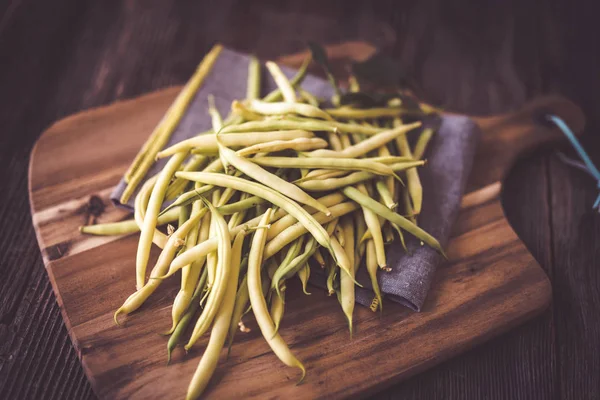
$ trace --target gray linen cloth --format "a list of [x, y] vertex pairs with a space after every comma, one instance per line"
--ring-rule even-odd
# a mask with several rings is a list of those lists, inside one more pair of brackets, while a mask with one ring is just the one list
[[[466, 117], [456, 116], [442, 117], [441, 127], [431, 141], [426, 155], [428, 162], [420, 171], [424, 193], [424, 201], [419, 225], [438, 239], [443, 246], [447, 245], [453, 223], [459, 210], [461, 197], [469, 175], [479, 132], [475, 123]], [[207, 97], [212, 94], [215, 98], [216, 106], [223, 116], [228, 114], [232, 100], [245, 97], [249, 56], [224, 49], [170, 140], [169, 146], [211, 128], [211, 120], [207, 112]], [[388, 266], [393, 269], [389, 272], [379, 274], [379, 284], [385, 297], [402, 304], [416, 311], [420, 311], [424, 302], [436, 269], [444, 260], [438, 253], [406, 234], [409, 253], [405, 253], [398, 242], [387, 246]], [[327, 81], [308, 75], [301, 86], [318, 97], [331, 98], [332, 90]], [[364, 266], [358, 272], [358, 280], [365, 288], [357, 288], [357, 302], [368, 307], [374, 298]], [[111, 195], [111, 199], [116, 205], [132, 209], [135, 196], [125, 205], [118, 201], [126, 185], [122, 179]], [[276, 88], [275, 83], [264, 73], [262, 93], [265, 94]], [[152, 176], [162, 169], [167, 160], [158, 160], [147, 175]], [[316, 270], [312, 283], [323, 286], [322, 278]], [[281, 68], [289, 78], [295, 73], [294, 69]]]

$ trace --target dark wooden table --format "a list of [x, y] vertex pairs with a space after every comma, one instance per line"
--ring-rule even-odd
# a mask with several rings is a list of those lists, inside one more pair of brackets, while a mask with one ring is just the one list
[[[300, 49], [306, 39], [328, 42], [362, 38], [375, 43], [400, 60], [406, 73], [421, 87], [423, 98], [453, 110], [486, 114], [512, 109], [540, 93], [559, 92], [581, 104], [589, 120], [583, 141], [600, 167], [600, 42], [600, 33], [592, 2], [575, 5], [567, 0], [520, 2], [518, 6], [499, 1], [475, 2], [476, 8], [466, 2], [421, 1], [352, 2], [342, 1], [252, 2], [228, 0], [195, 2], [145, 1], [109, 2], [12, 0], [0, 2], [0, 297], [0, 399], [66, 399], [94, 398], [66, 331], [39, 253], [31, 223], [27, 193], [28, 155], [38, 135], [52, 122], [74, 112], [184, 82], [211, 44], [216, 41], [266, 57]], [[550, 148], [540, 150], [518, 162], [507, 178], [503, 199], [508, 220], [551, 278], [554, 292], [552, 306], [543, 315], [502, 336], [392, 388], [376, 397], [412, 399], [597, 399], [600, 395], [600, 215], [590, 208], [598, 192], [595, 182], [587, 175], [562, 164]]]

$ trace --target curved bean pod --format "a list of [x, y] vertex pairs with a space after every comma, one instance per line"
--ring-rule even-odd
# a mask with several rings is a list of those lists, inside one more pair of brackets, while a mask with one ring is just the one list
[[303, 293], [307, 295], [311, 295], [311, 293], [307, 291], [307, 284], [310, 277], [310, 268], [308, 263], [305, 263], [303, 267], [301, 267], [299, 271], [297, 273], [299, 279], [300, 279], [302, 286]]
[[[355, 303], [354, 280], [355, 271], [354, 270], [354, 262], [348, 257], [348, 251], [343, 251], [348, 261], [347, 261], [350, 266], [350, 274], [342, 274], [340, 277], [340, 304], [348, 322], [350, 337], [352, 337], [353, 329], [353, 314]], [[339, 245], [341, 247], [337, 239], [332, 239], [332, 245], [335, 246]], [[344, 221], [342, 220], [340, 224], [341, 226]]]
[[406, 115], [416, 116], [423, 115], [423, 113], [419, 111], [407, 110], [406, 108], [396, 107], [362, 109], [347, 107], [334, 108], [324, 110], [333, 117], [343, 119], [374, 119], [388, 117], [394, 117]]
[[326, 112], [312, 105], [308, 104], [283, 102], [266, 102], [258, 100], [252, 100], [245, 105], [251, 111], [265, 115], [275, 115], [296, 114], [307, 117], [328, 120], [333, 120], [333, 118]]
[[356, 144], [339, 151], [333, 151], [325, 149], [317, 150], [304, 154], [309, 157], [320, 157], [343, 158], [353, 158], [363, 156], [371, 151], [375, 150], [409, 131], [419, 127], [423, 124], [420, 122], [414, 122], [414, 123], [398, 126], [390, 130], [384, 131], [375, 135]]
[[366, 267], [369, 275], [373, 290], [378, 301], [378, 306], [382, 312], [382, 297], [380, 288], [378, 283], [377, 276], [377, 271], [378, 267], [377, 258], [375, 252], [375, 246], [373, 240], [368, 240], [366, 243]]
[[291, 115], [288, 115], [282, 118], [286, 120], [304, 124], [311, 123], [317, 123], [321, 122], [321, 125], [329, 128], [320, 130], [327, 132], [354, 134], [359, 134], [368, 136], [372, 136], [385, 131], [385, 129], [370, 125], [359, 125], [355, 123], [346, 123], [335, 121], [324, 121]]
[[304, 151], [324, 148], [328, 145], [326, 141], [320, 138], [295, 138], [297, 139], [285, 140], [275, 140], [246, 147], [238, 151], [237, 154], [244, 157], [261, 152], [270, 153], [290, 149], [298, 151]]
[[[214, 318], [214, 323], [207, 346], [187, 390], [186, 399], [190, 400], [198, 398], [205, 389], [216, 368], [223, 345], [224, 345], [234, 307], [235, 296], [237, 289], [240, 266], [241, 246], [244, 234], [240, 233], [235, 239], [234, 244], [236, 251], [231, 253], [227, 260], [228, 264], [226, 268], [231, 270], [229, 274], [222, 304], [219, 309]], [[225, 245], [225, 241], [221, 241], [221, 245]], [[230, 246], [229, 241], [226, 246]], [[240, 235], [241, 239], [237, 240]]]
[[[211, 203], [206, 202], [211, 212], [211, 221], [214, 221], [214, 228], [218, 239], [217, 254], [217, 261], [218, 263], [214, 283], [211, 288], [204, 310], [197, 322], [188, 343], [185, 346], [186, 351], [190, 349], [200, 336], [206, 332], [210, 326], [222, 303], [226, 292], [231, 285], [230, 280], [230, 274], [232, 267], [231, 263], [232, 253], [230, 232], [223, 217]], [[238, 259], [237, 264], [238, 271], [240, 262]]]
[[[136, 196], [134, 204], [134, 219], [140, 231], [143, 225], [147, 205], [153, 188], [157, 178], [157, 174], [146, 181]], [[152, 240], [152, 242], [160, 248], [164, 248], [168, 237], [157, 229], [154, 229]]]
[[[245, 147], [280, 140], [286, 141], [301, 138], [314, 138], [314, 134], [308, 130], [294, 129], [293, 130], [275, 131], [268, 130], [256, 132], [238, 133], [229, 133], [226, 135], [220, 135], [219, 138], [223, 144], [229, 147]], [[188, 139], [184, 140], [173, 145], [157, 154], [157, 158], [164, 158], [177, 153], [194, 150], [195, 155], [199, 152], [211, 154], [218, 153], [218, 147], [216, 134], [204, 134]], [[225, 127], [220, 132], [225, 132], [229, 127]], [[232, 125], [231, 128], [243, 125]]]
[[294, 88], [292, 86], [277, 64], [269, 60], [266, 64], [267, 68], [281, 92], [285, 102], [294, 103], [296, 102], [296, 97]]
[[[290, 80], [290, 84], [295, 87], [300, 85], [306, 77], [310, 63], [312, 62], [312, 55], [309, 54], [305, 59], [300, 67], [297, 71], [293, 78]], [[264, 101], [279, 101], [283, 98], [282, 93], [280, 89], [276, 89], [264, 97]]]
[[276, 131], [298, 130], [336, 132], [339, 130], [334, 126], [326, 121], [316, 120], [299, 121], [286, 119], [265, 119], [267, 120], [245, 122], [237, 125], [231, 125], [224, 127], [221, 131], [221, 133], [238, 133], [253, 132]]
[[[313, 179], [296, 183], [300, 188], [310, 191], [328, 191], [345, 187], [369, 180], [377, 177], [377, 175], [367, 172], [362, 171], [360, 172], [353, 172], [343, 177], [337, 178]], [[406, 169], [424, 165], [424, 161], [411, 161], [411, 162], [392, 164], [391, 167], [395, 172], [401, 171]]]
[[280, 295], [274, 296], [271, 297], [271, 303], [269, 312], [272, 320], [274, 324], [275, 330], [274, 334], [277, 334], [284, 313], [285, 307], [285, 288], [283, 288]]
[[295, 168], [308, 168], [313, 169], [320, 168], [324, 168], [336, 170], [357, 170], [370, 172], [379, 175], [391, 176], [395, 175], [393, 170], [390, 166], [380, 163], [371, 161], [367, 159], [339, 158], [319, 158], [313, 157], [309, 158], [289, 157], [257, 157], [252, 159], [253, 163], [263, 166], [272, 167]]
[[256, 56], [252, 55], [250, 58], [248, 68], [248, 76], [246, 98], [249, 99], [256, 99], [260, 97], [261, 81], [261, 66], [259, 61]]
[[223, 46], [219, 45], [215, 45], [205, 56], [198, 66], [195, 72], [169, 109], [137, 156], [128, 170], [125, 174], [127, 185], [121, 197], [120, 202], [124, 204], [128, 202], [129, 199], [154, 163], [156, 154], [164, 147], [186, 111], [188, 106], [206, 77], [209, 73], [222, 50]]
[[[257, 231], [253, 238], [249, 257], [248, 270], [247, 274], [250, 303], [257, 322], [264, 338], [278, 358], [285, 364], [291, 367], [298, 367], [302, 372], [301, 382], [303, 380], [306, 372], [302, 363], [292, 354], [287, 345], [280, 335], [275, 331], [275, 327], [268, 311], [266, 302], [262, 292], [261, 283], [261, 268], [265, 246], [266, 236], [266, 232], [262, 231]], [[271, 210], [269, 209], [262, 218], [261, 224], [268, 224], [270, 220]]]
[[180, 153], [173, 156], [158, 175], [156, 182], [152, 190], [144, 218], [137, 249], [136, 260], [136, 285], [137, 289], [141, 289], [145, 285], [146, 271], [153, 237], [157, 224], [157, 220], [165, 195], [168, 186], [172, 177], [186, 157], [187, 153]]
[[[116, 236], [125, 235], [141, 231], [135, 219], [122, 221], [116, 222], [82, 226], [79, 229], [81, 233], [99, 236]], [[157, 226], [158, 226], [177, 221], [179, 213], [179, 209], [172, 209], [166, 213], [158, 217]]]

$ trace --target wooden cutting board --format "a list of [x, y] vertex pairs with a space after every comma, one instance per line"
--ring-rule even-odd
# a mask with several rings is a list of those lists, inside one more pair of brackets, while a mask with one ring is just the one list
[[[247, 320], [251, 333], [237, 335], [229, 358], [225, 360], [225, 350], [206, 396], [217, 399], [244, 397], [277, 398], [336, 398], [373, 393], [436, 364], [505, 331], [544, 310], [552, 299], [548, 278], [508, 224], [500, 202], [503, 178], [517, 156], [533, 147], [560, 137], [556, 130], [540, 125], [536, 117], [547, 111], [560, 116], [577, 132], [583, 130], [584, 118], [577, 105], [559, 97], [543, 97], [527, 105], [516, 113], [486, 118], [476, 118], [483, 132], [472, 175], [448, 249], [449, 261], [439, 269], [422, 313], [415, 313], [386, 301], [383, 316], [360, 306], [356, 309], [354, 338], [350, 340], [343, 314], [334, 297], [327, 297], [323, 291], [312, 287], [312, 296], [304, 296], [296, 285], [289, 288], [281, 334], [309, 370], [304, 384], [295, 387], [298, 371], [284, 366], [274, 357], [251, 318]], [[176, 278], [162, 287], [141, 310], [127, 318], [125, 326], [116, 327], [111, 316], [134, 289], [137, 234], [118, 238], [82, 236], [77, 228], [84, 223], [118, 221], [128, 216], [110, 204], [109, 195], [152, 128], [156, 124], [181, 88], [169, 88], [152, 94], [79, 113], [55, 123], [41, 136], [31, 154], [29, 182], [31, 210], [40, 248], [70, 336], [98, 397], [148, 399], [183, 398], [207, 338], [187, 356], [177, 348], [172, 365], [166, 367], [166, 338], [157, 334], [170, 326], [170, 306], [179, 286]]]

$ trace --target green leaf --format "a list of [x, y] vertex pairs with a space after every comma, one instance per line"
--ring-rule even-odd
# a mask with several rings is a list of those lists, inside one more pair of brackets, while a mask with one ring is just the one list
[[365, 61], [353, 64], [352, 69], [354, 75], [360, 80], [364, 80], [377, 86], [390, 87], [406, 87], [408, 82], [407, 76], [400, 65], [399, 61], [380, 53], [377, 53]]
[[337, 85], [336, 80], [332, 72], [331, 66], [328, 59], [325, 49], [319, 44], [311, 41], [307, 43], [312, 55], [312, 59], [320, 65], [323, 69], [325, 73], [327, 78], [334, 90], [337, 96], [340, 96], [340, 91]]

